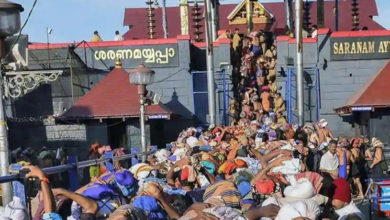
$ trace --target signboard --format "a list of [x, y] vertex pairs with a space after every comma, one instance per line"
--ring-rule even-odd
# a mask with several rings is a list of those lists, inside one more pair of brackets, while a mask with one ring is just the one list
[[[102, 69], [106, 69], [115, 65], [115, 60], [121, 59], [123, 68], [135, 68], [141, 63], [148, 67], [152, 68], [159, 67], [175, 67], [179, 66], [179, 59], [178, 44], [166, 44], [162, 45], [158, 45], [148, 45], [126, 46], [104, 47], [95, 47], [91, 48], [87, 47], [86, 49], [87, 57], [86, 55], [87, 60], [86, 64], [91, 68]], [[84, 56], [84, 49], [76, 49], [75, 51], [83, 60]]]
[[352, 111], [371, 111], [372, 109], [373, 108], [369, 106], [367, 107], [352, 107]]
[[366, 37], [349, 37], [331, 38], [330, 41], [331, 50], [330, 53], [331, 60], [361, 60], [368, 59], [366, 60], [375, 59], [390, 59], [390, 36], [368, 36]]

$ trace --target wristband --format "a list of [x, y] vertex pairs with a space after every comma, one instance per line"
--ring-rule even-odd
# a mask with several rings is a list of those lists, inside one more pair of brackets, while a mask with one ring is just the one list
[[46, 177], [43, 178], [39, 180], [42, 182], [44, 182], [48, 184], [50, 183], [49, 179]]

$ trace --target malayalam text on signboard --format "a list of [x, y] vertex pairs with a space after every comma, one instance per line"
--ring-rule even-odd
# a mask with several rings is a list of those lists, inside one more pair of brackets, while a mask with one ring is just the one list
[[[88, 48], [87, 51], [88, 55], [87, 57], [88, 61], [87, 62], [88, 66], [92, 68], [103, 69], [114, 66], [116, 60], [121, 60], [123, 68], [135, 68], [141, 63], [145, 64], [145, 66], [153, 68], [154, 67], [174, 67], [179, 66], [179, 59], [178, 44], [167, 44], [165, 45], [150, 45], [128, 46], [118, 46], [102, 47]], [[80, 50], [75, 52], [80, 54], [81, 58], [84, 51]]]

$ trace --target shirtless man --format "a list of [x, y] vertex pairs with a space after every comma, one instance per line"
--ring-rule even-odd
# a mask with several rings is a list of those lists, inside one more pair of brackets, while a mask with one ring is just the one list
[[319, 143], [328, 142], [332, 139], [334, 138], [334, 137], [332, 133], [327, 127], [328, 123], [325, 119], [321, 119], [317, 124], [316, 127], [319, 139]]

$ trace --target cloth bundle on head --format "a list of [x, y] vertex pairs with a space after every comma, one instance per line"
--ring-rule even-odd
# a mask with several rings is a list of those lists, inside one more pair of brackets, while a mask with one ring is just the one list
[[293, 175], [299, 173], [301, 168], [300, 165], [300, 160], [296, 158], [293, 159], [284, 161], [283, 162], [283, 166], [281, 166], [275, 167], [271, 169], [271, 173], [281, 173], [285, 175]]
[[204, 160], [206, 161], [201, 161], [200, 163], [201, 167], [205, 168], [206, 169], [208, 173], [213, 174], [214, 174], [214, 173], [216, 170], [216, 165], [213, 163], [209, 161]]
[[346, 203], [350, 203], [351, 201], [351, 192], [349, 184], [344, 178], [339, 178], [334, 180], [330, 189], [330, 196], [334, 199], [336, 199]]
[[82, 195], [93, 199], [95, 200], [99, 200], [108, 197], [110, 197], [117, 194], [114, 190], [114, 188], [110, 185], [103, 184], [97, 183], [93, 183], [89, 185], [85, 191], [83, 191]]
[[242, 168], [247, 167], [247, 165], [246, 161], [242, 159], [236, 158], [234, 161], [237, 167], [238, 168]]
[[242, 146], [237, 150], [237, 152], [236, 156], [243, 157], [247, 157], [248, 156], [248, 152], [246, 148]]
[[312, 184], [313, 185], [315, 190], [315, 194], [318, 194], [323, 184], [322, 181], [323, 181], [323, 177], [319, 174], [315, 172], [312, 172], [308, 171], [306, 172], [300, 173], [295, 175], [295, 178], [298, 179], [305, 178], [309, 180]]
[[237, 186], [239, 192], [242, 198], [244, 198], [251, 190], [251, 185], [248, 181], [244, 180], [246, 181], [243, 181], [239, 184]]
[[187, 138], [186, 142], [191, 148], [197, 146], [199, 140], [195, 137], [191, 136]]
[[132, 205], [136, 208], [142, 209], [143, 210], [147, 212], [148, 218], [150, 220], [163, 220], [167, 219], [167, 215], [166, 214], [159, 205], [156, 199], [150, 196], [139, 196], [134, 200]]
[[318, 124], [321, 128], [325, 128], [328, 124], [328, 123], [325, 119], [321, 119], [318, 123]]
[[222, 180], [218, 182], [213, 184], [207, 188], [203, 196], [203, 200], [205, 201], [209, 199], [210, 198], [220, 196], [224, 202], [226, 206], [228, 206], [234, 208], [239, 208], [240, 206], [241, 199], [241, 195], [235, 186], [236, 185], [232, 182], [224, 180]]
[[277, 134], [275, 130], [270, 130], [268, 133], [268, 139], [269, 141], [273, 141], [277, 140]]
[[225, 161], [220, 167], [219, 166], [218, 173], [230, 174], [234, 172], [234, 171], [237, 167], [237, 166], [234, 161], [233, 161], [227, 160], [229, 161]]
[[153, 168], [149, 165], [145, 163], [139, 163], [137, 164], [132, 166], [129, 170], [134, 176], [137, 180], [141, 180], [147, 178], [149, 175]]
[[105, 152], [112, 151], [111, 147], [107, 145], [103, 146], [99, 148], [98, 149], [99, 154], [103, 155]]
[[315, 131], [315, 129], [312, 123], [306, 123], [303, 128], [306, 129], [310, 130], [311, 131]]
[[200, 151], [204, 151], [207, 152], [212, 151], [212, 147], [209, 145], [202, 145], [201, 147], [200, 145], [200, 149], [199, 147]]
[[161, 149], [159, 150], [154, 154], [156, 158], [158, 163], [161, 163], [167, 161], [168, 159], [171, 154], [171, 152], [165, 149]]
[[130, 171], [124, 170], [123, 171], [119, 171], [115, 172], [115, 180], [117, 188], [120, 190], [123, 196], [129, 196], [133, 195], [137, 192], [138, 188], [137, 182], [134, 178], [132, 173]]
[[182, 147], [184, 148], [179, 148], [175, 150], [172, 156], [175, 156], [175, 161], [177, 161], [183, 159], [185, 157], [188, 150], [189, 149]]
[[264, 180], [256, 181], [255, 186], [257, 193], [261, 194], [262, 195], [269, 195], [273, 193], [275, 189], [275, 185], [274, 181], [267, 179], [269, 180]]
[[384, 145], [383, 142], [382, 142], [377, 138], [373, 137], [371, 141], [371, 147], [374, 148], [381, 147], [382, 149]]
[[186, 165], [184, 166], [183, 167], [183, 168], [181, 172], [181, 181], [195, 182], [196, 180], [196, 176], [197, 176], [194, 168], [192, 167], [194, 166]]
[[243, 167], [248, 167], [243, 169], [239, 168], [237, 171], [237, 172], [241, 172], [239, 171], [244, 170], [250, 173], [250, 174], [255, 176], [261, 168], [261, 164], [260, 161], [254, 158], [248, 157], [238, 157], [235, 159], [239, 159], [245, 161], [246, 165], [246, 166]]
[[286, 198], [297, 199], [301, 200], [306, 199], [312, 198], [314, 195], [315, 190], [312, 183], [306, 178], [301, 178], [297, 180], [296, 183], [292, 183], [292, 185], [287, 186], [284, 191], [284, 194]]
[[269, 92], [270, 90], [269, 86], [265, 85], [263, 87], [262, 85], [261, 91], [264, 92], [264, 91]]
[[290, 220], [295, 218], [302, 217], [308, 218], [312, 220], [316, 220], [318, 215], [320, 214], [320, 209], [317, 203], [311, 200], [302, 200], [304, 201], [300, 201], [283, 205], [279, 211], [277, 216], [276, 216], [275, 220]]

